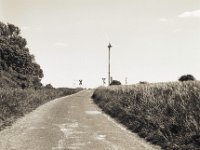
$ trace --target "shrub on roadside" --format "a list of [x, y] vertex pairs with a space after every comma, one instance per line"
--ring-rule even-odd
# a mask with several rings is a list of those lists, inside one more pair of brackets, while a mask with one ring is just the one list
[[140, 81], [139, 84], [148, 84], [148, 82], [146, 81]]
[[44, 87], [48, 89], [53, 89], [53, 86], [50, 84], [48, 84]]
[[189, 74], [188, 75], [184, 75], [179, 78], [178, 80], [182, 82], [185, 81], [192, 81], [196, 80], [194, 76]]
[[117, 80], [112, 80], [113, 81], [109, 84], [112, 86], [113, 85], [121, 85], [121, 82]]

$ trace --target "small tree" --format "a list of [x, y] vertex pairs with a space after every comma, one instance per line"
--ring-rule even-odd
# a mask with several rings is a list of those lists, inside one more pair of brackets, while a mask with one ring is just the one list
[[113, 81], [109, 84], [112, 85], [121, 85], [121, 82], [117, 80], [111, 80]]
[[48, 84], [44, 87], [48, 89], [53, 89], [53, 86], [50, 84]]
[[185, 81], [192, 81], [196, 80], [194, 76], [189, 74], [187, 75], [182, 75], [178, 80], [182, 82]]
[[148, 82], [146, 81], [140, 81], [139, 84], [148, 84]]

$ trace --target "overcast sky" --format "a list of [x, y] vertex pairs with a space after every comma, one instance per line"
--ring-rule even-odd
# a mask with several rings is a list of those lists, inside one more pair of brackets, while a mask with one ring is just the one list
[[142, 81], [155, 82], [176, 81], [182, 74], [192, 74], [198, 79], [200, 79], [200, 0], [0, 0], [0, 20], [5, 23], [9, 22], [14, 24], [21, 28], [23, 37], [27, 39], [28, 45], [30, 52], [36, 56], [36, 60], [41, 66], [44, 71], [44, 77], [42, 81], [45, 84], [50, 83], [55, 86], [67, 86], [69, 87], [78, 86], [78, 80], [82, 79], [85, 87], [94, 87], [102, 85], [102, 77], [108, 78], [108, 50], [107, 46], [110, 41], [113, 46], [111, 52], [111, 76], [115, 79], [119, 80], [124, 84], [126, 76], [128, 80], [128, 84], [133, 84]]

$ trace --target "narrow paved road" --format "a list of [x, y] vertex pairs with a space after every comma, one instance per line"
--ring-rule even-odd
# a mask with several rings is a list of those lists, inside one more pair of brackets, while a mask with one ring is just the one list
[[100, 109], [94, 104], [90, 98], [92, 91], [83, 91], [76, 94], [55, 100], [43, 105], [34, 111], [30, 113], [24, 117], [20, 119], [12, 126], [0, 132], [0, 150], [151, 150], [160, 149], [147, 143], [142, 139], [138, 138], [135, 134], [131, 133], [121, 126], [116, 123], [109, 117], [102, 113]]

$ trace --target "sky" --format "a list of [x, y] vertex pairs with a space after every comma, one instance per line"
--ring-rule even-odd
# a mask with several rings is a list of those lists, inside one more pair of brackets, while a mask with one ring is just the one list
[[41, 82], [45, 84], [51, 83], [54, 87], [75, 87], [79, 86], [79, 79], [83, 80], [83, 87], [96, 87], [103, 84], [102, 77], [108, 79], [108, 47], [109, 41], [112, 45], [111, 52], [111, 76], [124, 84], [126, 77], [128, 84], [134, 84], [140, 81], [155, 82], [161, 82], [176, 81], [182, 75], [187, 74], [191, 74], [200, 79], [200, 0], [0, 0], [0, 22], [16, 24], [21, 30], [21, 35], [27, 39], [28, 45], [27, 46], [30, 50], [31, 54], [35, 55], [37, 61], [40, 65], [44, 72], [44, 77]]

